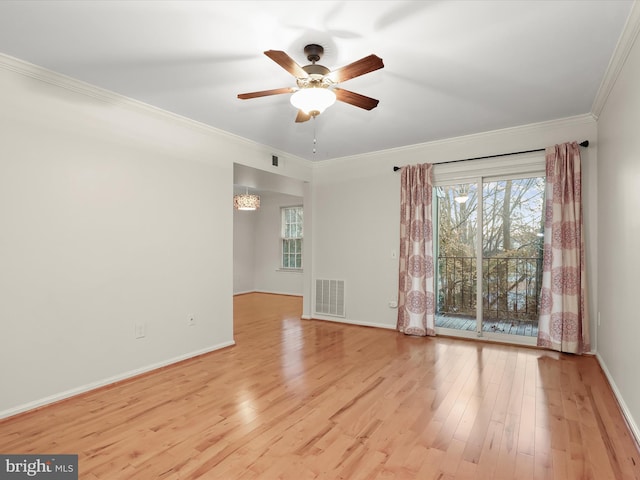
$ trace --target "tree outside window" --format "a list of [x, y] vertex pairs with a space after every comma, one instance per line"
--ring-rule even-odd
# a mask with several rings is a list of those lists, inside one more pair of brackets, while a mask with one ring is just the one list
[[282, 227], [281, 233], [282, 243], [281, 267], [285, 269], [302, 269], [302, 254], [303, 232], [303, 207], [299, 206], [293, 207], [284, 207], [281, 209]]

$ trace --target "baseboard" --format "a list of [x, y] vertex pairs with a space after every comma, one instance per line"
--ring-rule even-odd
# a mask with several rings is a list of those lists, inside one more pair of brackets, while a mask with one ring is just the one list
[[250, 290], [248, 291], [234, 292], [233, 295], [234, 296], [246, 295], [247, 294], [255, 293], [255, 291], [254, 290]]
[[285, 292], [272, 291], [260, 290], [255, 290], [255, 291], [251, 293], [257, 293], [273, 295], [289, 296], [296, 297], [303, 297], [303, 295], [302, 294], [298, 294]]
[[305, 319], [315, 320], [330, 321], [330, 322], [348, 324], [362, 326], [377, 328], [388, 329], [395, 330], [395, 325], [382, 324], [378, 323], [369, 322], [365, 322], [343, 318], [334, 317], [315, 314], [313, 316]]
[[618, 404], [631, 432], [635, 439], [637, 445], [640, 446], [640, 430], [627, 406], [610, 373], [604, 361], [598, 352], [595, 356], [610, 385]]
[[62, 392], [12, 408], [0, 412], [0, 419], [4, 419], [16, 415], [21, 414], [47, 406], [97, 389], [106, 387], [122, 381], [131, 379], [146, 373], [208, 353], [224, 348], [235, 345], [235, 341], [231, 341], [208, 347], [198, 351], [191, 352], [160, 362], [133, 370], [81, 386]]
[[297, 297], [303, 297], [303, 295], [301, 294], [297, 294], [282, 292], [273, 291], [261, 290], [252, 290], [250, 291], [246, 291], [234, 293], [233, 296], [237, 296], [251, 294], [256, 293], [272, 295], [290, 296]]

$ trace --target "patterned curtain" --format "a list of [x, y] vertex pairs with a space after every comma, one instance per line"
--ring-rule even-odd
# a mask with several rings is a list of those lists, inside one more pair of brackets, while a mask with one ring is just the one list
[[401, 209], [399, 269], [399, 285], [397, 330], [406, 334], [422, 336], [435, 335], [435, 308], [432, 209], [432, 164], [401, 167]]
[[546, 201], [542, 284], [540, 302], [539, 331], [537, 345], [559, 351], [580, 354], [590, 351], [589, 328], [586, 292], [586, 278], [581, 189], [581, 167], [580, 150], [577, 142], [573, 142], [546, 148]]

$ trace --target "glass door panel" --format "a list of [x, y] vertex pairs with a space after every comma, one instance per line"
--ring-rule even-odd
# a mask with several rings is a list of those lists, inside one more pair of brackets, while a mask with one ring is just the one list
[[545, 181], [544, 177], [527, 178], [487, 181], [483, 182], [483, 234], [482, 246], [483, 268], [483, 331], [503, 334], [518, 335], [533, 337], [537, 336], [538, 302], [542, 270], [543, 224], [542, 212], [543, 208]]
[[476, 315], [477, 289], [477, 219], [478, 189], [476, 183], [464, 183], [436, 188], [434, 215], [437, 219], [436, 238], [436, 270], [437, 287], [436, 327], [476, 332], [477, 326]]

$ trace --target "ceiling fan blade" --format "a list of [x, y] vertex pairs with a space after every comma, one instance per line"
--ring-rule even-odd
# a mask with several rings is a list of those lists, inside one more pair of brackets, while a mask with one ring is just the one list
[[334, 88], [333, 91], [335, 92], [337, 100], [343, 102], [368, 110], [371, 110], [377, 106], [380, 100], [375, 99], [353, 92], [339, 88]]
[[278, 88], [280, 89], [275, 89], [239, 94], [236, 96], [240, 99], [249, 99], [266, 96], [289, 93], [292, 93], [296, 90], [292, 88]]
[[307, 72], [298, 64], [286, 53], [282, 51], [272, 50], [268, 50], [263, 53], [277, 63], [291, 74], [297, 78], [307, 78], [308, 76]]
[[295, 120], [296, 123], [300, 123], [305, 122], [311, 119], [311, 116], [301, 110], [298, 110], [298, 113]]
[[376, 70], [383, 68], [384, 66], [382, 59], [377, 56], [372, 54], [359, 60], [329, 73], [327, 77], [335, 83], [340, 83]]

